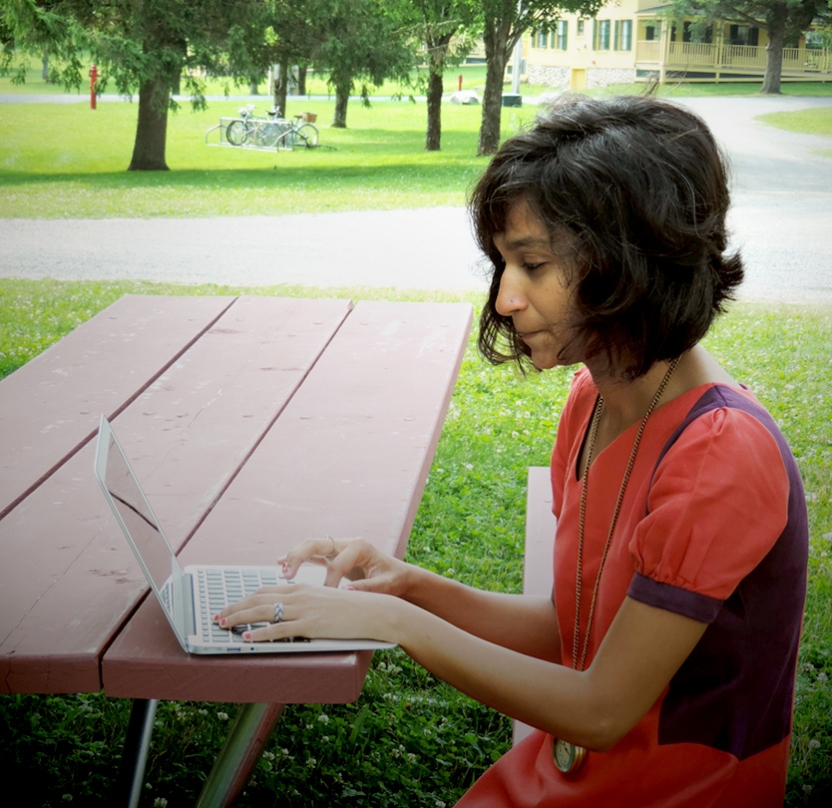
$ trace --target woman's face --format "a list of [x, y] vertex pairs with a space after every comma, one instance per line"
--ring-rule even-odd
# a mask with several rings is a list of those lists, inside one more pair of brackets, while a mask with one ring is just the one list
[[568, 324], [574, 317], [574, 292], [571, 280], [573, 273], [570, 262], [571, 248], [565, 236], [560, 244], [554, 243], [546, 227], [534, 214], [524, 199], [519, 199], [509, 210], [505, 232], [494, 236], [494, 244], [504, 259], [505, 265], [496, 302], [496, 310], [501, 316], [511, 317], [516, 330], [531, 352], [531, 360], [535, 367], [542, 370], [557, 366], [574, 364], [582, 360]]

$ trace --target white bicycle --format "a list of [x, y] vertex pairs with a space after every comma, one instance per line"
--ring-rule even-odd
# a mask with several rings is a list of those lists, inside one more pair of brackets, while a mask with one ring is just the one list
[[234, 146], [243, 146], [250, 142], [261, 148], [273, 148], [290, 150], [296, 147], [313, 148], [318, 145], [319, 130], [308, 119], [307, 114], [296, 115], [292, 121], [280, 117], [278, 110], [268, 111], [268, 118], [257, 118], [253, 116], [254, 106], [250, 104], [239, 110], [239, 116], [228, 124], [225, 131], [227, 141]]

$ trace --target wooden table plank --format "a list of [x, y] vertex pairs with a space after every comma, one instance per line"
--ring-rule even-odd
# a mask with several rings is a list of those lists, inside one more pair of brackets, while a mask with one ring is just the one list
[[234, 302], [230, 297], [173, 297], [125, 296], [0, 382], [0, 518], [56, 468], [95, 435], [101, 413], [112, 416], [147, 385]]
[[[184, 563], [274, 563], [277, 555], [309, 535], [363, 536], [389, 552], [403, 555], [464, 351], [471, 322], [471, 306], [451, 304], [361, 303], [357, 306], [290, 403], [180, 556]], [[103, 660], [103, 684], [109, 695], [148, 698], [287, 703], [350, 700], [357, 696], [370, 655], [313, 655], [203, 658], [188, 657], [177, 645], [154, 598], [146, 601], [112, 645]]]
[[[174, 547], [182, 547], [298, 388], [351, 309], [349, 301], [286, 300], [274, 298], [241, 298], [113, 421]], [[101, 687], [99, 664], [103, 649], [146, 591], [146, 584], [92, 474], [93, 443], [89, 443], [0, 521], [0, 569], [13, 571], [0, 578], [0, 688], [8, 692], [93, 692]]]

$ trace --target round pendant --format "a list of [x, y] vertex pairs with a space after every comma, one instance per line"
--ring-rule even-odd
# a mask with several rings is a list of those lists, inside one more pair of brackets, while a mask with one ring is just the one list
[[564, 774], [573, 774], [581, 767], [586, 757], [586, 749], [560, 739], [554, 739], [553, 746], [553, 757], [556, 768]]

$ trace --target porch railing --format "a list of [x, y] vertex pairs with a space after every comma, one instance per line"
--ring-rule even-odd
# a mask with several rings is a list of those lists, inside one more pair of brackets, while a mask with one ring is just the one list
[[[697, 67], [721, 68], [728, 67], [764, 70], [766, 62], [766, 48], [757, 46], [750, 46], [680, 42], [668, 42], [666, 55], [664, 61], [665, 66], [692, 68]], [[832, 53], [827, 49], [783, 48], [783, 71], [828, 72], [832, 71]], [[657, 40], [641, 40], [636, 43], [636, 61], [642, 63], [654, 63], [658, 65], [662, 62], [661, 42]]]

